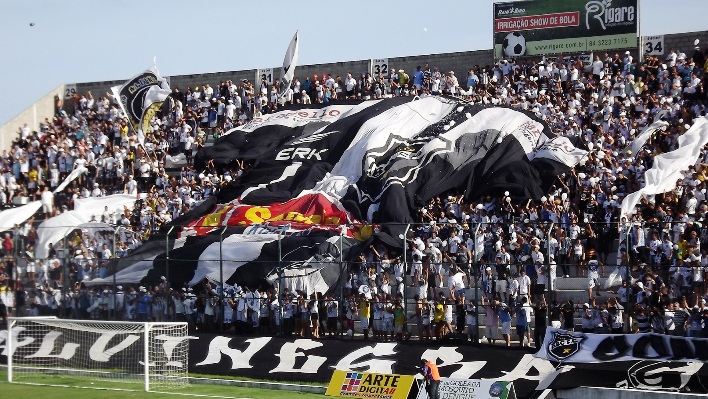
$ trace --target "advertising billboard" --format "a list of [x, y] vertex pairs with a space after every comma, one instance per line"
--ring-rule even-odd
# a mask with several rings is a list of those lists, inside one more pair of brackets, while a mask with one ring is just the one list
[[562, 53], [575, 53], [628, 48], [637, 48], [639, 11], [638, 6], [639, 0], [538, 0], [495, 3], [493, 29], [495, 58], [503, 58]]

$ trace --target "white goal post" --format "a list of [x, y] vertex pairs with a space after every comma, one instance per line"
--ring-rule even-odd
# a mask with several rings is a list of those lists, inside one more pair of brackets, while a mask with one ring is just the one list
[[8, 321], [8, 327], [6, 343], [8, 373], [8, 382], [54, 385], [68, 385], [149, 391], [158, 388], [183, 387], [188, 383], [188, 362], [189, 340], [187, 323], [149, 322], [127, 322], [88, 320], [73, 320], [42, 317], [10, 317]]

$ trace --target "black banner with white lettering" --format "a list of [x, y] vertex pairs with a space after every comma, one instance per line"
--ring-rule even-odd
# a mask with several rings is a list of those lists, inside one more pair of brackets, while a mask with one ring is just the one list
[[670, 336], [662, 334], [586, 334], [559, 329], [549, 328], [541, 349], [535, 356], [553, 361], [560, 361], [568, 363], [593, 363], [613, 361], [629, 361], [640, 360], [663, 361], [691, 361], [704, 362], [708, 360], [708, 339]]
[[255, 378], [282, 381], [328, 383], [335, 369], [388, 374], [415, 375], [421, 358], [437, 362], [441, 376], [463, 379], [476, 378], [502, 379], [514, 382], [519, 396], [526, 397], [531, 395], [540, 381], [554, 371], [553, 366], [545, 360], [534, 358], [530, 352], [517, 348], [511, 349], [498, 347], [476, 346], [461, 342], [458, 346], [447, 342], [435, 343], [423, 343], [412, 341], [404, 343], [330, 339], [319, 340], [303, 339], [286, 339], [278, 337], [246, 337], [211, 334], [198, 334], [198, 340], [190, 340], [189, 372], [193, 373]]
[[[556, 389], [584, 386], [605, 387], [623, 387], [647, 389], [689, 389], [695, 393], [708, 393], [699, 379], [708, 377], [708, 371], [702, 362], [673, 362], [652, 360], [624, 361], [597, 363], [562, 363], [537, 357], [525, 349], [493, 346], [473, 346], [468, 343], [451, 341], [429, 342], [410, 341], [405, 343], [331, 339], [317, 340], [292, 338], [224, 335], [203, 333], [177, 340], [189, 339], [189, 373], [295, 382], [312, 382], [326, 385], [335, 369], [378, 373], [411, 375], [416, 373], [420, 358], [437, 362], [441, 376], [460, 379], [497, 379], [513, 382], [518, 396], [522, 398], [530, 397], [539, 386]], [[116, 364], [128, 357], [139, 361], [141, 357], [132, 352], [142, 345], [139, 334], [134, 338], [95, 334], [95, 340], [75, 342], [70, 337], [51, 331], [42, 336], [22, 330], [15, 339], [15, 348], [33, 344], [21, 351], [22, 356], [39, 361], [45, 358], [61, 356], [69, 361], [74, 357], [85, 366], [100, 368]], [[0, 362], [5, 364], [7, 330], [0, 332]], [[174, 354], [167, 352], [173, 345], [160, 345], [166, 352], [158, 356], [174, 360]]]

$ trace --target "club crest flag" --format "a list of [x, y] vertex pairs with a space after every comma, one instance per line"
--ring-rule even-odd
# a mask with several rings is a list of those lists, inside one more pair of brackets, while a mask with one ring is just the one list
[[574, 335], [569, 332], [560, 330], [558, 331], [554, 331], [550, 333], [551, 339], [548, 343], [547, 348], [547, 353], [557, 360], [564, 360], [576, 354], [580, 349], [580, 344], [584, 337]]
[[150, 122], [155, 114], [159, 111], [163, 103], [171, 93], [167, 80], [161, 77], [155, 64], [152, 67], [135, 76], [122, 85], [112, 87], [112, 92], [114, 96], [118, 101], [122, 110], [128, 119], [128, 121], [137, 135], [140, 143], [144, 144], [145, 133], [151, 131]]
[[691, 362], [704, 363], [708, 361], [708, 340], [703, 338], [685, 337], [679, 337], [655, 333], [613, 334], [599, 334], [575, 332], [554, 328], [548, 328], [541, 349], [533, 356], [555, 362], [560, 362], [573, 364], [585, 363], [619, 362], [638, 361], [661, 362]]

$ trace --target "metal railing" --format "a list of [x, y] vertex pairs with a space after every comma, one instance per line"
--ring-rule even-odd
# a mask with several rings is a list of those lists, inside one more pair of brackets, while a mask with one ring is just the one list
[[[17, 234], [13, 236], [13, 252], [4, 259], [15, 263], [10, 278], [4, 284], [5, 295], [17, 288], [27, 292], [35, 306], [28, 304], [20, 313], [49, 312], [68, 317], [85, 316], [118, 319], [136, 317], [125, 310], [126, 286], [115, 278], [126, 266], [117, 261], [119, 236], [132, 234], [128, 227], [117, 226], [111, 231], [96, 231], [91, 234], [106, 242], [112, 250], [110, 259], [88, 259], [84, 253], [77, 254], [77, 248], [85, 248], [85, 238], [80, 228], [69, 232], [56, 247], [56, 258], [34, 259], [22, 250], [28, 247], [27, 237]], [[575, 267], [578, 278], [587, 267], [587, 259], [574, 259], [561, 242], [557, 248], [553, 240], [570, 226], [556, 223], [538, 221], [524, 224], [536, 230], [531, 235], [537, 239], [545, 258], [537, 270], [549, 277], [555, 267], [556, 287], [552, 287], [552, 278], [546, 278], [543, 292], [532, 292], [539, 289], [533, 267], [523, 258], [529, 254], [529, 242], [510, 246], [507, 239], [504, 245], [511, 253], [511, 261], [503, 268], [493, 261], [496, 249], [488, 236], [491, 230], [498, 228], [506, 232], [511, 224], [467, 224], [472, 256], [462, 265], [449, 256], [436, 267], [427, 255], [420, 262], [426, 273], [433, 273], [424, 284], [437, 284], [457, 266], [465, 273], [465, 302], [474, 304], [474, 325], [482, 327], [483, 302], [494, 298], [505, 299], [506, 295], [496, 292], [502, 268], [510, 272], [528, 269], [532, 284], [528, 302], [552, 304], [559, 293], [568, 295], [576, 307], [585, 297], [588, 303], [593, 300], [578, 284], [566, 290], [557, 286], [570, 267]], [[404, 232], [399, 251], [387, 271], [381, 262], [368, 260], [365, 266], [372, 266], [376, 272], [372, 277], [360, 269], [361, 264], [344, 257], [344, 236], [340, 234], [338, 258], [328, 261], [330, 267], [338, 268], [340, 275], [338, 283], [329, 292], [338, 305], [337, 336], [345, 336], [353, 320], [345, 316], [353, 311], [345, 305], [350, 297], [372, 294], [371, 300], [375, 302], [375, 294], [382, 290], [391, 295], [384, 303], [394, 305], [398, 300], [403, 308], [403, 322], [401, 336], [416, 336], [412, 321], [421, 319], [420, 309], [413, 295], [422, 293], [412, 269], [416, 259], [411, 258], [410, 248], [428, 239], [430, 224], [411, 224], [401, 228]], [[689, 303], [698, 303], [706, 290], [702, 271], [694, 281], [686, 281], [690, 276], [675, 271], [675, 260], [651, 256], [651, 251], [645, 247], [636, 248], [637, 237], [668, 234], [665, 227], [654, 228], [624, 224], [588, 223], [589, 229], [610, 235], [603, 248], [593, 242], [597, 237], [580, 236], [585, 248], [593, 248], [600, 258], [605, 257], [602, 268], [614, 270], [617, 284], [624, 280], [631, 286], [633, 281], [643, 277], [643, 263], [655, 269], [667, 288], [672, 277], [679, 276], [685, 280], [673, 283], [683, 287]], [[174, 295], [191, 297], [192, 293], [170, 283], [178, 280], [174, 273], [195, 259], [179, 259], [172, 255], [172, 247], [179, 227], [171, 227], [166, 231], [164, 254], [165, 278], [150, 295], [156, 309], [163, 309], [160, 317], [176, 319]], [[277, 333], [286, 333], [283, 321], [288, 318], [284, 312], [285, 288], [296, 286], [286, 272], [294, 265], [284, 260], [281, 244], [283, 236], [278, 235], [278, 259], [262, 263], [262, 269], [277, 277], [268, 287], [268, 295], [277, 300], [268, 311], [269, 326], [279, 325]], [[219, 329], [227, 328], [223, 323], [229, 313], [225, 306], [229, 301], [240, 300], [240, 293], [233, 293], [223, 270], [245, 262], [258, 263], [250, 259], [225, 259], [223, 253], [225, 228], [220, 228], [211, 234], [218, 237], [219, 259], [198, 259], [201, 263], [218, 264], [218, 277], [208, 282], [216, 294], [219, 304], [217, 317]], [[452, 288], [443, 283], [443, 287], [427, 287], [425, 295], [437, 298], [442, 291], [447, 300], [454, 301]], [[625, 295], [624, 310], [630, 314], [634, 304], [630, 295]], [[486, 267], [492, 267], [492, 280], [485, 280]], [[552, 254], [559, 258], [559, 263], [552, 265], [548, 262]], [[628, 255], [617, 265], [615, 253]], [[441, 236], [446, 239], [445, 229], [459, 229], [443, 224]], [[102, 277], [102, 283], [94, 289], [91, 281]], [[451, 312], [455, 321], [462, 307]], [[204, 285], [208, 281], [200, 281], [195, 286]], [[558, 266], [564, 273], [556, 275]], [[138, 289], [140, 280], [132, 285]], [[110, 298], [111, 304], [105, 303], [105, 298]], [[626, 319], [627, 328], [632, 319]], [[440, 268], [446, 273], [437, 274]]]

